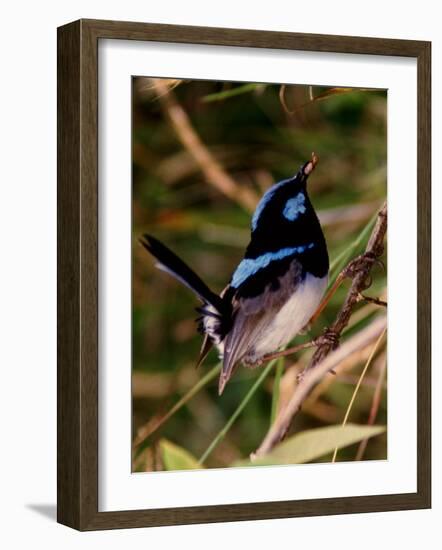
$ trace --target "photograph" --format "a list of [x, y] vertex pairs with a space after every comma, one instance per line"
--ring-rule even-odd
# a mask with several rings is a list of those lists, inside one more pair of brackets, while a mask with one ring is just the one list
[[168, 79], [139, 76], [132, 79], [132, 472], [144, 472], [379, 460], [387, 460], [387, 90], [270, 83]]

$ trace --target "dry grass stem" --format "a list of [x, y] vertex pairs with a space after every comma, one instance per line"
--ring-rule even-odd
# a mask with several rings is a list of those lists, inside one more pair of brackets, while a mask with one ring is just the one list
[[200, 168], [209, 183], [220, 192], [249, 211], [253, 211], [258, 201], [256, 194], [251, 190], [240, 186], [222, 167], [205, 145], [193, 127], [189, 117], [183, 108], [178, 102], [174, 93], [166, 83], [161, 79], [152, 79], [152, 83], [159, 101], [178, 138], [186, 149], [192, 156]]
[[[381, 403], [382, 393], [386, 371], [387, 361], [386, 353], [383, 353], [378, 359], [379, 363], [378, 376], [371, 406], [368, 420], [366, 425], [374, 425], [379, 409]], [[356, 455], [355, 460], [358, 461], [362, 460], [364, 454], [368, 443], [368, 439], [364, 439], [360, 444]]]
[[301, 382], [297, 387], [293, 395], [285, 409], [281, 411], [259, 447], [255, 452], [255, 456], [262, 456], [269, 452], [282, 438], [288, 430], [294, 416], [299, 410], [302, 404], [311, 391], [322, 378], [325, 375], [358, 350], [363, 349], [368, 345], [377, 340], [384, 331], [387, 325], [387, 318], [384, 316], [373, 321], [369, 326], [362, 330], [351, 339], [347, 341], [334, 351], [329, 354], [318, 364], [312, 369], [307, 372]]
[[[332, 325], [328, 327], [327, 332], [331, 333], [338, 339], [343, 331], [349, 323], [354, 307], [358, 303], [360, 294], [369, 287], [371, 283], [370, 274], [372, 268], [384, 251], [384, 247], [383, 243], [387, 228], [387, 205], [386, 201], [380, 210], [364, 254], [351, 262], [344, 270], [344, 276], [352, 278], [352, 284], [341, 309]], [[306, 370], [312, 369], [328, 355], [333, 349], [333, 343], [326, 342], [318, 346]]]
[[[387, 328], [386, 325], [384, 329], [374, 345], [369, 357], [360, 375], [357, 383], [354, 389], [351, 399], [347, 408], [346, 413], [342, 425], [343, 427], [347, 424], [352, 408], [360, 387], [368, 369], [371, 364], [386, 333]], [[336, 462], [337, 454], [339, 449], [340, 448], [336, 447], [332, 459], [332, 463]]]
[[[338, 277], [344, 276], [352, 278], [352, 283], [342, 307], [335, 320], [326, 332], [335, 337], [326, 340], [317, 347], [308, 365], [304, 370], [300, 378], [300, 383], [296, 389], [293, 397], [286, 408], [277, 419], [258, 449], [255, 455], [261, 455], [267, 452], [285, 436], [290, 425], [292, 419], [299, 409], [303, 401], [326, 372], [332, 371], [334, 366], [339, 364], [339, 361], [324, 369], [323, 365], [328, 366], [327, 357], [331, 354], [334, 359], [341, 348], [335, 349], [342, 333], [349, 323], [354, 308], [358, 302], [361, 293], [371, 285], [370, 273], [373, 266], [382, 254], [384, 249], [383, 243], [387, 227], [387, 206], [386, 201], [378, 214], [376, 222], [370, 237], [364, 254], [351, 262]], [[357, 340], [372, 327], [378, 325], [381, 320], [375, 320], [369, 327], [344, 344], [347, 353], [340, 360], [347, 358], [350, 354], [364, 347], [360, 345], [349, 351]], [[317, 372], [318, 366], [323, 366], [319, 371], [319, 379]], [[312, 380], [316, 382], [310, 386]], [[305, 380], [309, 381], [306, 386]], [[365, 346], [370, 343], [366, 341]], [[313, 377], [311, 373], [316, 373]], [[302, 399], [299, 401], [300, 394]]]

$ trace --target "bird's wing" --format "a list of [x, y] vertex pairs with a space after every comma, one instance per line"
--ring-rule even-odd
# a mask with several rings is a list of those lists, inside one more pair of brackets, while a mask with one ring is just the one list
[[295, 291], [301, 279], [301, 265], [293, 259], [286, 273], [275, 281], [271, 279], [261, 294], [255, 297], [241, 297], [239, 291], [233, 301], [233, 313], [234, 319], [232, 329], [226, 336], [224, 343], [223, 366], [219, 382], [219, 393], [221, 394], [226, 384], [231, 377], [236, 366], [259, 341], [264, 332], [269, 328], [275, 316], [281, 308]]
[[260, 336], [271, 322], [273, 315], [271, 311], [263, 311], [251, 315], [247, 315], [241, 306], [241, 302], [246, 302], [248, 299], [240, 301], [237, 311], [233, 327], [226, 337], [224, 344], [223, 361], [223, 365], [219, 381], [219, 394], [221, 394], [226, 384], [233, 374], [236, 367], [242, 358], [246, 355], [248, 350], [258, 341]]

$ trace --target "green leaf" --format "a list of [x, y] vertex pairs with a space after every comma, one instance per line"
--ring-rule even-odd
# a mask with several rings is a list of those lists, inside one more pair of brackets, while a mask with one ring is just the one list
[[249, 461], [239, 461], [233, 465], [237, 466], [273, 465], [288, 464], [297, 464], [310, 462], [334, 451], [336, 447], [342, 448], [360, 441], [385, 432], [386, 426], [371, 426], [351, 424], [343, 426], [332, 426], [310, 430], [303, 431], [289, 438], [277, 446], [269, 453], [264, 457], [256, 459], [253, 462]]
[[163, 438], [159, 443], [160, 447], [163, 464], [165, 469], [169, 471], [174, 470], [188, 470], [204, 468], [192, 454], [185, 449]]
[[284, 368], [284, 357], [280, 357], [276, 365], [276, 370], [273, 384], [272, 401], [271, 410], [270, 427], [275, 420], [277, 415], [280, 395], [280, 383]]

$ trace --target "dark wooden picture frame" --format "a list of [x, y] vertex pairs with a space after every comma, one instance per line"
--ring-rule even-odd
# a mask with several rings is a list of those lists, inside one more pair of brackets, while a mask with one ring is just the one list
[[[431, 415], [430, 353], [431, 313], [430, 249], [431, 83], [431, 46], [430, 42], [324, 35], [320, 35], [92, 20], [80, 20], [58, 28], [58, 433], [58, 522], [80, 530], [88, 530], [215, 522], [427, 508], [431, 507]], [[417, 267], [418, 271], [417, 392], [417, 492], [413, 493], [224, 505], [108, 512], [98, 512], [98, 168], [98, 43], [99, 39], [116, 39], [228, 46], [411, 57], [417, 59], [418, 83], [418, 172], [418, 191], [417, 195], [418, 229]]]

